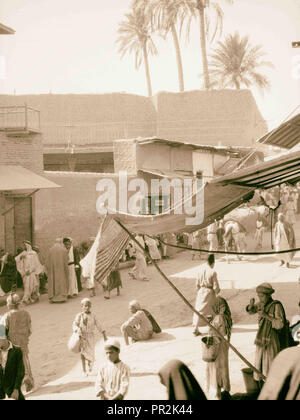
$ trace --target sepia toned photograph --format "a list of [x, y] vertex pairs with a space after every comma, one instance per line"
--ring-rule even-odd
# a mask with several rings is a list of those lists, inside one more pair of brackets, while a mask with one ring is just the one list
[[200, 400], [300, 400], [300, 4], [299, 0], [18, 0], [0, 0], [0, 400], [109, 400], [99, 408], [102, 414], [134, 417], [175, 415], [200, 416]]

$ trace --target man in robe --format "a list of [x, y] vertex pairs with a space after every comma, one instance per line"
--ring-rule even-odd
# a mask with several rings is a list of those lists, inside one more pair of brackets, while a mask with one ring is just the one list
[[129, 303], [129, 309], [132, 315], [121, 327], [121, 331], [124, 336], [125, 343], [129, 346], [129, 337], [131, 337], [133, 342], [150, 339], [155, 331], [157, 333], [162, 332], [159, 326], [156, 322], [152, 315], [146, 310], [141, 308], [140, 304], [135, 300], [134, 300]]
[[218, 246], [218, 240], [217, 233], [218, 225], [216, 220], [215, 219], [214, 223], [210, 224], [207, 229], [207, 239], [209, 243], [209, 251], [211, 252], [217, 250]]
[[[128, 273], [131, 278], [134, 279], [140, 280], [149, 281], [149, 280], [146, 275], [146, 271], [147, 267], [146, 260], [144, 253], [140, 247], [135, 243], [134, 242], [135, 248], [135, 257], [136, 255], [135, 265], [132, 270]], [[145, 250], [145, 243], [142, 235], [136, 235], [135, 239]]]
[[32, 332], [31, 323], [31, 317], [28, 311], [19, 308], [21, 302], [19, 296], [16, 294], [10, 294], [7, 299], [7, 305], [8, 311], [1, 317], [0, 324], [5, 326], [8, 340], [15, 346], [17, 346], [21, 348], [23, 356], [23, 361], [25, 369], [25, 375], [23, 383], [26, 387], [26, 391], [28, 392], [32, 390], [34, 386], [34, 380], [29, 359], [29, 350], [28, 346], [29, 342], [29, 338]]
[[68, 256], [68, 252], [64, 246], [61, 239], [57, 239], [55, 244], [50, 248], [48, 258], [47, 264], [48, 280], [48, 297], [50, 303], [59, 303], [64, 302], [67, 300], [69, 285], [69, 275]]
[[69, 282], [68, 297], [70, 298], [74, 297], [78, 295], [78, 289], [77, 278], [75, 269], [75, 265], [74, 250], [72, 242], [70, 238], [63, 238], [63, 243], [68, 253], [68, 257], [69, 261], [68, 263], [69, 271]]
[[[0, 277], [0, 296], [2, 296], [10, 292], [17, 287], [17, 272], [16, 263], [14, 258], [11, 254], [5, 253], [7, 254], [4, 254], [1, 260]], [[2, 249], [1, 251], [2, 255], [4, 252]]]
[[32, 248], [31, 242], [26, 240], [24, 243], [25, 251], [19, 255], [20, 261], [23, 261], [23, 273], [24, 295], [22, 301], [25, 305], [38, 301], [40, 296], [39, 289], [39, 276], [44, 270], [40, 262], [37, 254]]
[[0, 401], [7, 397], [11, 399], [18, 400], [25, 400], [21, 390], [21, 386], [25, 373], [22, 351], [20, 347], [15, 346], [7, 339], [5, 326], [0, 324]]
[[[291, 224], [285, 221], [283, 213], [279, 213], [277, 222], [275, 226], [274, 235], [275, 250], [278, 252], [279, 251], [296, 248], [295, 234], [293, 228]], [[286, 253], [282, 254], [277, 254], [280, 261], [281, 266], [285, 264], [287, 268], [288, 267], [295, 253]]]
[[[251, 299], [250, 304], [246, 307], [246, 311], [250, 314], [258, 314], [258, 321], [259, 327], [255, 341], [256, 348], [255, 361], [255, 366], [263, 375], [267, 377], [272, 363], [278, 353], [289, 345], [284, 329], [287, 325], [284, 307], [280, 301], [271, 299], [274, 292], [272, 285], [268, 283], [263, 283], [256, 287], [256, 292], [259, 299], [259, 303], [255, 303], [255, 299]], [[254, 372], [254, 380], [258, 381], [260, 388], [263, 384], [263, 381], [261, 380], [261, 376]]]

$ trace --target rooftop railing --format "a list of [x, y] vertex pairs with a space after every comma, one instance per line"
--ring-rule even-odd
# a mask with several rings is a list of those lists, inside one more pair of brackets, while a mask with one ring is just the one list
[[40, 111], [32, 108], [26, 105], [21, 106], [10, 106], [0, 107], [0, 130], [8, 132], [29, 132], [36, 133], [40, 132]]

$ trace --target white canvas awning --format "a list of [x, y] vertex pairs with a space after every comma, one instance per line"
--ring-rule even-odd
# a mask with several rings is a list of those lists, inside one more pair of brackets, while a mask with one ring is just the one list
[[61, 186], [31, 171], [20, 166], [4, 165], [0, 165], [0, 191], [32, 190], [59, 188], [62, 187]]

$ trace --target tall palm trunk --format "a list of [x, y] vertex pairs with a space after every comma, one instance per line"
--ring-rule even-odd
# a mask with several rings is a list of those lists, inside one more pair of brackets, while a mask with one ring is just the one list
[[200, 25], [200, 39], [202, 58], [203, 69], [204, 79], [204, 83], [205, 89], [209, 89], [210, 87], [208, 64], [206, 46], [205, 24], [205, 20], [204, 13], [205, 9], [203, 5], [199, 3], [198, 11], [199, 9]]
[[172, 25], [172, 29], [171, 27], [173, 39], [176, 53], [177, 65], [178, 69], [179, 87], [179, 91], [182, 92], [184, 91], [184, 85], [183, 70], [182, 61], [179, 43], [177, 32], [175, 26], [176, 25]]
[[237, 90], [240, 90], [240, 84], [236, 77], [235, 76], [233, 80], [235, 85], [235, 86]]
[[149, 67], [148, 55], [147, 52], [146, 45], [143, 46], [143, 51], [144, 61], [146, 77], [148, 90], [148, 96], [151, 97], [152, 95], [152, 90], [150, 74]]

